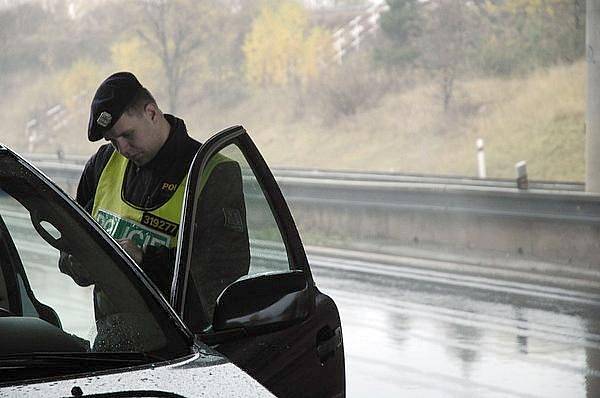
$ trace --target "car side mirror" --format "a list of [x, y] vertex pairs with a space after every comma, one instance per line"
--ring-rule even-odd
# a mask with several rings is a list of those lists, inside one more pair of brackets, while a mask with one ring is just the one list
[[240, 278], [228, 286], [218, 297], [213, 318], [213, 324], [212, 331], [217, 333], [229, 330], [242, 329], [249, 334], [254, 334], [282, 329], [306, 319], [310, 310], [312, 296], [305, 276], [302, 271], [282, 272], [257, 274]]

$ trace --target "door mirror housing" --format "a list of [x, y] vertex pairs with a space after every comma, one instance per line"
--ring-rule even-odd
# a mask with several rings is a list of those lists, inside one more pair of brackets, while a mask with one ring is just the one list
[[255, 334], [282, 329], [290, 325], [301, 322], [308, 317], [311, 306], [311, 293], [303, 271], [291, 271], [287, 272], [276, 272], [259, 274], [243, 277], [230, 284], [218, 297], [213, 320], [213, 332], [221, 332], [229, 330], [242, 329], [248, 334]]

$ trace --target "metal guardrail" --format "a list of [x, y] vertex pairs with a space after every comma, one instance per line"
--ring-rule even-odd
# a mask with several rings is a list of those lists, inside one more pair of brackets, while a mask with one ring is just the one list
[[[274, 170], [274, 174], [290, 204], [345, 207], [350, 209], [365, 208], [384, 210], [406, 210], [461, 213], [476, 215], [531, 219], [540, 219], [578, 222], [600, 224], [600, 196], [590, 194], [583, 191], [583, 183], [530, 182], [528, 190], [518, 190], [514, 181], [503, 179], [483, 179], [464, 177], [433, 176], [310, 170], [283, 168]], [[25, 155], [51, 178], [60, 184], [76, 185], [86, 158], [68, 156], [60, 160], [54, 155]]]
[[26, 153], [21, 155], [22, 157], [34, 163], [42, 162], [59, 163], [75, 164], [79, 164], [83, 165], [89, 158], [89, 156], [77, 155], [60, 155], [56, 153]]
[[[305, 179], [355, 181], [413, 183], [424, 183], [433, 184], [482, 187], [501, 188], [516, 188], [516, 181], [512, 179], [490, 178], [483, 179], [474, 177], [445, 175], [405, 174], [378, 172], [360, 172], [354, 171], [289, 168], [273, 168], [273, 172], [276, 177], [297, 177]], [[75, 155], [69, 155], [60, 157], [56, 154], [47, 154], [36, 153], [23, 155], [24, 158], [34, 163], [42, 170], [46, 170], [54, 175], [53, 171], [59, 171], [63, 170], [66, 175], [81, 173], [82, 167], [90, 157]], [[584, 192], [586, 184], [579, 182], [533, 181], [529, 181], [529, 190], [570, 191]]]
[[[482, 187], [499, 188], [516, 188], [516, 180], [495, 178], [496, 179], [488, 178], [484, 179], [472, 177], [462, 176], [429, 175], [419, 174], [400, 174], [394, 173], [342, 171], [310, 169], [282, 168], [274, 169], [274, 174], [279, 177], [293, 177], [350, 181], [387, 182], [412, 183], [424, 183], [433, 184]], [[583, 192], [586, 184], [577, 182], [529, 181], [529, 189], [534, 190], [565, 191], [578, 191]]]
[[345, 181], [326, 179], [311, 179], [296, 177], [277, 177], [287, 198], [293, 203], [318, 203], [322, 205], [343, 206], [355, 209], [364, 208], [387, 210], [405, 210], [459, 213], [471, 215], [494, 216], [527, 219], [541, 219], [593, 223], [600, 223], [600, 197], [583, 192], [536, 189], [526, 191], [510, 188], [417, 182], [413, 183], [395, 182]]

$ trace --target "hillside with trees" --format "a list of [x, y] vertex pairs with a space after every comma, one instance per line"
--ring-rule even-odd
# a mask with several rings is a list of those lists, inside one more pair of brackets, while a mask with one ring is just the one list
[[585, 0], [387, 0], [387, 10], [380, 15], [374, 34], [364, 35], [359, 48], [337, 59], [333, 36], [343, 18], [364, 15], [369, 6], [361, 1], [337, 2], [344, 12], [328, 18], [324, 10], [310, 10], [294, 0], [273, 1], [173, 0], [158, 2], [94, 2], [76, 14], [67, 0], [29, 2], [0, 11], [0, 107], [10, 110], [3, 117], [0, 140], [19, 151], [92, 153], [96, 145], [86, 141], [89, 102], [99, 82], [111, 72], [130, 69], [155, 95], [164, 111], [183, 116], [192, 134], [203, 141], [214, 132], [235, 123], [246, 126], [271, 165], [423, 173], [475, 175], [475, 139], [485, 139], [489, 176], [512, 178], [516, 161], [527, 160], [532, 178], [556, 180], [582, 180], [584, 171], [585, 69]]

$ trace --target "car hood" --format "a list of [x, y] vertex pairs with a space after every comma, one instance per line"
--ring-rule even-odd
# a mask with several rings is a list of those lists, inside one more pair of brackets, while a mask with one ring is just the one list
[[87, 374], [83, 377], [54, 379], [40, 383], [35, 383], [13, 386], [0, 387], [0, 397], [57, 397], [88, 396], [92, 394], [96, 397], [239, 397], [274, 397], [271, 393], [239, 368], [227, 361], [224, 357], [201, 352], [180, 360], [164, 364], [152, 365], [144, 368], [120, 369], [110, 373], [102, 372]]

